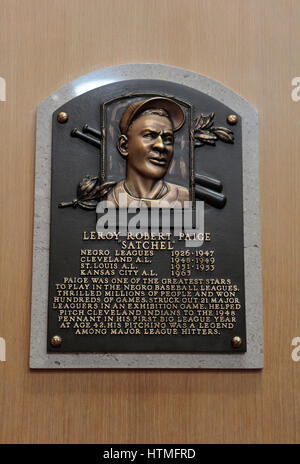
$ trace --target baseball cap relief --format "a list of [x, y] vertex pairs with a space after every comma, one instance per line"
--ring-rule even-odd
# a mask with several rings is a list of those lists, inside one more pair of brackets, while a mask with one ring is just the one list
[[127, 134], [128, 129], [130, 125], [134, 118], [138, 116], [142, 112], [148, 109], [162, 109], [166, 110], [172, 122], [174, 131], [180, 130], [185, 121], [185, 114], [183, 110], [180, 105], [173, 100], [165, 97], [153, 97], [148, 99], [135, 101], [128, 106], [124, 112], [119, 125], [122, 134]]

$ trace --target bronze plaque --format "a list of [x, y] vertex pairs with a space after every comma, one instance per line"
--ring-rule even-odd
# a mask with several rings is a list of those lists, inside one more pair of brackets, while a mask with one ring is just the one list
[[47, 301], [47, 351], [49, 355], [63, 353], [196, 353], [245, 354], [247, 350], [244, 249], [243, 116], [220, 100], [191, 86], [156, 78], [131, 78], [95, 87], [66, 101], [52, 112], [50, 245], [49, 254], [49, 285]]

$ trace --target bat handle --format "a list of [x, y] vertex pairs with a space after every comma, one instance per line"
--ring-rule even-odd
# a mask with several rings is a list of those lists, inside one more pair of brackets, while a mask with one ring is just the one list
[[89, 126], [87, 125], [89, 124], [85, 124], [82, 129], [83, 134], [84, 133], [87, 133], [101, 140], [102, 139], [102, 135], [101, 132]]
[[220, 209], [224, 207], [226, 202], [226, 196], [222, 194], [201, 186], [196, 186], [195, 189], [195, 194], [197, 198], [215, 207]]
[[217, 179], [204, 175], [199, 174], [195, 174], [195, 180], [196, 184], [200, 185], [200, 186], [208, 188], [218, 192], [221, 192], [223, 187], [221, 181]]
[[95, 139], [92, 137], [81, 132], [78, 128], [74, 128], [71, 132], [71, 135], [72, 137], [76, 137], [98, 148], [101, 148], [101, 143], [100, 141]]

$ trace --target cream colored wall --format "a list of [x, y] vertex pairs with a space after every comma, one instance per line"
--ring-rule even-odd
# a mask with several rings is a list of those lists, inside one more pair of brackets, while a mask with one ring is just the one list
[[[299, 198], [300, 103], [291, 100], [291, 79], [300, 74], [299, 44], [300, 40], [300, 1], [293, 0], [104, 0], [0, 0], [0, 75], [7, 80], [7, 102], [0, 101], [1, 172], [0, 281], [1, 294], [0, 336], [6, 339], [7, 362], [0, 362], [0, 441], [4, 443], [63, 443], [76, 442], [143, 443], [147, 442], [178, 443], [198, 442], [221, 443], [300, 442], [300, 364], [291, 360], [291, 339], [300, 335], [299, 280]], [[221, 82], [243, 96], [260, 110], [261, 211], [265, 350], [265, 368], [262, 372], [184, 371], [90, 371], [32, 372], [28, 369], [30, 322], [34, 182], [35, 116], [38, 103], [69, 81], [94, 70], [119, 63], [150, 62], [169, 64], [199, 72]]]

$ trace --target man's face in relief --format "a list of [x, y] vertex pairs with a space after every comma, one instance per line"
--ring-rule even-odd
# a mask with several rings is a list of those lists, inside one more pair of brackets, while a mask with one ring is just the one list
[[168, 117], [154, 114], [143, 114], [131, 123], [127, 133], [127, 166], [146, 178], [159, 179], [163, 178], [166, 174], [174, 152], [174, 137], [172, 124]]

